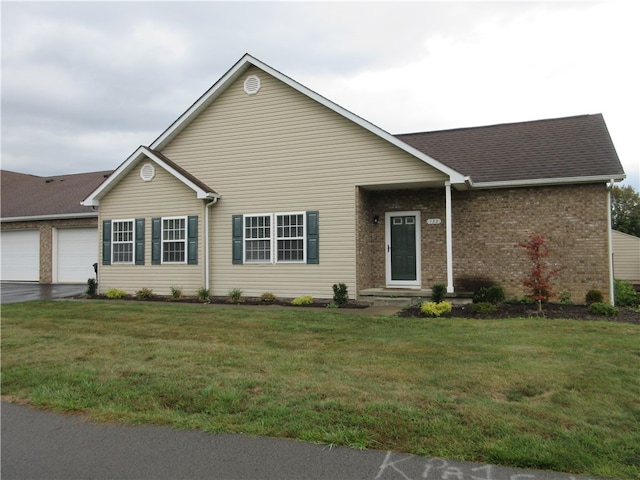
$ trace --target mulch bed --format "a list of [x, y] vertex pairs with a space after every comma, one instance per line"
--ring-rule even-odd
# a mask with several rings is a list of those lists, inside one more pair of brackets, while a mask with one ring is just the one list
[[[630, 308], [619, 308], [618, 314], [614, 316], [606, 316], [591, 314], [586, 305], [544, 304], [542, 313], [537, 311], [537, 306], [533, 304], [505, 304], [498, 306], [495, 313], [487, 315], [476, 314], [472, 312], [469, 305], [454, 305], [452, 313], [446, 317], [492, 319], [527, 317], [534, 317], [553, 319], [571, 319], [593, 321], [609, 321], [636, 324], [640, 325], [640, 313]], [[285, 307], [292, 307], [291, 298], [277, 298], [273, 303], [265, 303], [258, 297], [243, 297], [239, 305], [264, 306], [275, 305]], [[154, 297], [145, 301], [180, 303], [203, 303], [195, 297], [187, 297], [175, 299], [170, 296], [154, 295]], [[421, 313], [419, 307], [413, 306], [399, 312], [398, 316], [402, 318], [416, 318], [425, 317]], [[325, 308], [333, 302], [329, 300], [314, 300], [312, 304], [301, 306], [301, 308]], [[370, 304], [350, 300], [347, 304], [340, 308], [361, 309], [368, 308]], [[217, 305], [230, 304], [229, 297], [225, 296], [213, 296], [208, 303]], [[139, 301], [134, 295], [126, 295], [122, 300]], [[106, 299], [105, 295], [96, 295], [94, 299]]]
[[[181, 303], [206, 303], [220, 305], [232, 305], [268, 306], [273, 305], [287, 307], [294, 307], [291, 303], [292, 298], [278, 298], [272, 302], [264, 302], [258, 297], [242, 297], [241, 301], [237, 303], [231, 302], [228, 296], [211, 296], [209, 302], [203, 302], [194, 297], [184, 297], [177, 299], [170, 296], [160, 295], [155, 295], [151, 298], [145, 299], [143, 301]], [[302, 308], [325, 308], [332, 303], [331, 300], [314, 300], [311, 304], [298, 306]], [[357, 302], [353, 300], [349, 300], [342, 308], [355, 309], [360, 309], [369, 307], [368, 303]], [[127, 295], [119, 300], [142, 301], [134, 295]], [[91, 298], [98, 299], [107, 299], [106, 295], [97, 295]]]
[[[640, 313], [630, 308], [619, 308], [618, 314], [614, 316], [606, 316], [591, 314], [586, 305], [569, 305], [549, 303], [544, 305], [541, 313], [537, 311], [537, 305], [529, 304], [504, 304], [498, 307], [495, 313], [488, 315], [479, 315], [472, 312], [469, 305], [454, 305], [452, 313], [447, 316], [462, 318], [492, 319], [526, 317], [536, 317], [552, 319], [570, 319], [594, 321], [609, 321], [636, 324], [640, 325]], [[418, 307], [412, 307], [402, 311], [399, 315], [406, 318], [417, 317], [423, 317]]]

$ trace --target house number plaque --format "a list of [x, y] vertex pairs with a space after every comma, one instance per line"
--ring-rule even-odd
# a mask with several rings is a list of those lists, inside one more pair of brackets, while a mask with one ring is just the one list
[[426, 220], [426, 224], [431, 225], [438, 225], [442, 223], [441, 219], [437, 218], [431, 218]]

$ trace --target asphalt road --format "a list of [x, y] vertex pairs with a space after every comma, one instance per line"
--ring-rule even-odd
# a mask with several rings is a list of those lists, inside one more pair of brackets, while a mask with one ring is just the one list
[[550, 472], [517, 469], [465, 462], [460, 462], [381, 451], [352, 449], [313, 444], [283, 439], [249, 437], [238, 434], [208, 434], [200, 431], [180, 430], [155, 426], [129, 426], [93, 423], [80, 416], [56, 414], [2, 401], [1, 421], [2, 452], [1, 459], [2, 480], [73, 479], [138, 480], [150, 479], [157, 480], [199, 479], [216, 480], [245, 479], [302, 480], [306, 479], [395, 480], [564, 480], [584, 478]]

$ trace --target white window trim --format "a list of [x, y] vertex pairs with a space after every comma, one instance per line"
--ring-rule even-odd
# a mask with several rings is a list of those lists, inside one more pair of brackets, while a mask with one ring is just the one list
[[[242, 234], [243, 260], [243, 264], [270, 264], [274, 263], [274, 244], [273, 240], [274, 236], [274, 213], [256, 213], [254, 214], [243, 214]], [[270, 218], [270, 236], [260, 239], [261, 238], [254, 239], [246, 237], [246, 218], [252, 218], [254, 217], [266, 217]], [[247, 255], [246, 242], [249, 240], [269, 240], [269, 244], [270, 260], [248, 260]]]
[[[306, 212], [302, 211], [303, 212], [282, 212], [274, 214], [275, 219], [274, 232], [273, 234], [275, 242], [274, 248], [275, 250], [275, 259], [276, 263], [306, 263], [307, 259], [307, 225]], [[291, 216], [293, 215], [302, 215], [303, 227], [303, 233], [302, 238], [303, 244], [303, 258], [300, 260], [277, 260], [277, 244], [278, 240], [282, 240], [293, 239], [297, 240], [301, 237], [277, 237], [277, 218], [280, 216]]]
[[[136, 223], [135, 219], [111, 219], [111, 265], [135, 265], [136, 244], [135, 246], [136, 238]], [[131, 222], [132, 226], [132, 240], [129, 242], [115, 241], [114, 238], [115, 231], [114, 224], [117, 223], [122, 223], [125, 222]], [[114, 248], [116, 244], [126, 244], [131, 242], [132, 248], [132, 260], [129, 262], [120, 261], [116, 261], [116, 257], [115, 253]]]
[[[188, 220], [187, 216], [173, 216], [169, 217], [161, 217], [161, 221], [160, 238], [161, 242], [160, 249], [160, 258], [161, 264], [174, 265], [178, 265], [187, 264], [188, 252], [187, 250], [188, 246]], [[165, 220], [184, 220], [184, 240], [164, 240], [165, 224], [164, 225]], [[164, 249], [165, 243], [176, 243], [181, 241], [184, 245], [184, 261], [164, 261]]]
[[[252, 265], [277, 264], [306, 264], [307, 260], [307, 224], [306, 211], [295, 211], [293, 212], [257, 213], [247, 214], [243, 214], [242, 235], [243, 259], [244, 264]], [[269, 253], [270, 251], [270, 260], [247, 260], [246, 249], [246, 242], [249, 240], [257, 240], [246, 237], [246, 217], [266, 217], [270, 218], [270, 237], [261, 240], [269, 240], [270, 244]], [[277, 232], [277, 219], [281, 216], [291, 216], [294, 215], [302, 215], [303, 225], [303, 233], [302, 238], [298, 237], [278, 237]], [[278, 249], [277, 251], [278, 240], [287, 240], [292, 238], [296, 240], [301, 239], [303, 242], [303, 259], [299, 260], [278, 260]]]

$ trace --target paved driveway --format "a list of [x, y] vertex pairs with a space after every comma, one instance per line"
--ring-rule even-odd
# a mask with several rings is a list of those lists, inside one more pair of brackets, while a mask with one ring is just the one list
[[40, 300], [47, 300], [78, 295], [86, 292], [87, 286], [83, 284], [54, 284], [44, 285], [33, 283], [8, 283], [2, 282], [0, 285], [0, 304]]

